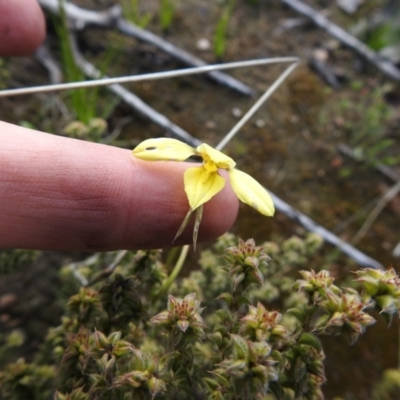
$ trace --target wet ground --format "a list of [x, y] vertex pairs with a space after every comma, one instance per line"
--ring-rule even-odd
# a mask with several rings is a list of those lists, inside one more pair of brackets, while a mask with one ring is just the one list
[[[379, 157], [399, 154], [399, 110], [395, 103], [384, 100], [396, 98], [399, 88], [319, 29], [307, 23], [279, 33], [284, 23], [299, 16], [277, 1], [263, 2], [237, 1], [228, 26], [226, 52], [220, 60], [216, 60], [212, 47], [214, 29], [225, 2], [177, 1], [173, 22], [169, 30], [163, 33], [159, 27], [158, 1], [146, 1], [142, 11], [154, 16], [147, 28], [211, 63], [267, 57], [298, 56], [303, 60], [297, 70], [227, 147], [226, 152], [235, 159], [239, 168], [249, 173], [284, 200], [345, 240], [351, 240], [366, 219], [371, 208], [359, 211], [394, 184], [374, 169], [377, 156], [366, 150], [370, 164], [352, 161], [338, 152], [337, 145], [341, 143], [373, 149], [386, 137], [395, 140]], [[212, 145], [216, 145], [254, 101], [218, 85], [203, 76], [125, 85], [150, 105], [196, 137]], [[349, 346], [344, 339], [326, 339], [328, 385], [325, 390], [328, 400], [339, 395], [351, 399], [369, 399], [371, 386], [380, 376], [384, 369], [398, 365], [398, 324], [394, 323], [388, 330], [384, 324], [377, 324], [355, 345]], [[107, 74], [114, 75], [130, 74], [182, 68], [182, 64], [150, 46], [130, 39], [121, 39], [115, 33], [92, 30], [80, 35], [80, 44], [86, 56], [92, 60], [100, 60], [110, 46], [118, 48]], [[61, 132], [68, 119], [63, 111], [64, 94], [55, 98], [42, 95], [0, 100], [0, 118], [10, 122], [30, 121], [39, 129], [55, 133]], [[400, 260], [392, 255], [399, 240], [400, 197], [396, 196], [384, 209], [357, 247], [386, 266], [400, 267]], [[244, 238], [252, 237], [260, 241], [304, 233], [303, 229], [281, 214], [272, 219], [260, 219], [258, 213], [243, 205], [233, 231]], [[127, 105], [119, 104], [108, 118], [110, 131], [123, 118], [129, 116], [130, 120], [124, 127], [118, 139], [120, 145], [131, 147], [145, 138], [164, 136], [163, 130], [137, 115]], [[32, 58], [8, 61], [12, 84], [30, 86], [47, 82], [45, 70]], [[231, 74], [244, 81], [260, 94], [278, 77], [284, 66], [271, 66], [235, 71]], [[341, 77], [341, 88], [334, 90], [309, 68], [307, 60], [316, 48], [325, 50], [327, 62]], [[329, 18], [343, 26], [352, 26], [359, 18], [373, 15], [375, 2], [370, 2], [354, 17], [345, 16], [330, 1], [308, 1], [318, 9], [327, 11]], [[318, 261], [323, 262], [323, 254], [339, 275], [344, 275], [356, 267], [351, 261], [326, 245]], [[199, 39], [206, 39], [212, 44], [210, 49], [200, 50], [198, 44]], [[98, 110], [104, 110], [112, 98], [104, 95]], [[8, 280], [0, 284], [0, 294], [13, 283]], [[94, 5], [89, 1], [81, 1], [82, 6]], [[39, 265], [46, 265], [47, 261], [42, 257]], [[47, 313], [41, 308], [39, 315]]]

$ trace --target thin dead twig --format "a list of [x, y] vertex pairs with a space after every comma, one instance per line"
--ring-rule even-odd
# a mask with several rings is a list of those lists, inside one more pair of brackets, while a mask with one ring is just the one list
[[155, 80], [180, 77], [205, 73], [212, 71], [238, 68], [262, 66], [264, 65], [282, 63], [298, 63], [299, 59], [296, 57], [275, 57], [273, 58], [255, 59], [243, 61], [238, 61], [222, 64], [207, 65], [203, 66], [159, 72], [150, 73], [146, 73], [138, 75], [119, 76], [119, 77], [95, 79], [84, 81], [79, 81], [50, 85], [46, 85], [0, 90], [0, 97], [7, 97], [37, 93], [45, 93], [57, 91], [68, 90], [101, 86], [106, 86], [116, 84], [139, 82], [150, 80]]
[[362, 217], [373, 209], [378, 202], [379, 201], [379, 197], [370, 201], [348, 217], [336, 225], [332, 231], [333, 233], [337, 234], [344, 230], [345, 229], [354, 222]]
[[[388, 167], [382, 164], [378, 164], [374, 167], [385, 176], [395, 182], [395, 185], [388, 189], [380, 199], [372, 210], [362, 226], [356, 234], [351, 241], [352, 244], [356, 244], [362, 239], [388, 203], [400, 192], [400, 175]], [[351, 148], [344, 144], [339, 144], [338, 148], [341, 153], [355, 160], [362, 161], [366, 160], [361, 160], [355, 156], [354, 152]]]
[[396, 184], [386, 191], [378, 203], [369, 215], [362, 226], [356, 234], [351, 241], [351, 243], [356, 244], [363, 238], [385, 207], [400, 191], [400, 179]]
[[388, 77], [397, 81], [400, 81], [400, 71], [392, 62], [382, 59], [372, 49], [337, 25], [331, 22], [319, 12], [299, 0], [281, 0], [282, 2], [301, 14], [312, 20], [316, 25], [325, 30], [332, 36], [338, 40], [343, 44], [354, 51]]

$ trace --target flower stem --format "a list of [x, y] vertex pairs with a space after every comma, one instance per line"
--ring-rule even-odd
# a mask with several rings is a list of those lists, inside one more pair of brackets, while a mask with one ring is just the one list
[[167, 292], [170, 287], [175, 280], [179, 273], [183, 265], [188, 253], [190, 245], [186, 245], [182, 247], [180, 255], [170, 275], [167, 279], [163, 284], [160, 290], [159, 295], [159, 296]]

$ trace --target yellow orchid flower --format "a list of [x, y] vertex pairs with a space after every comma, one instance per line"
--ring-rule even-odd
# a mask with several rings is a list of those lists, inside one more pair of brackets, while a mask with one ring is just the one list
[[174, 240], [181, 234], [189, 221], [191, 215], [196, 209], [196, 218], [193, 236], [194, 248], [196, 245], [198, 232], [202, 214], [203, 205], [223, 189], [225, 185], [225, 179], [219, 175], [218, 170], [223, 169], [228, 172], [232, 188], [240, 200], [254, 208], [262, 214], [268, 216], [273, 216], [275, 211], [273, 202], [269, 194], [257, 181], [247, 174], [234, 168], [236, 163], [229, 157], [206, 144], [202, 144], [195, 149], [175, 139], [163, 138], [145, 140], [132, 151], [133, 156], [143, 160], [152, 161], [184, 161], [193, 156], [200, 156], [203, 161], [203, 165], [189, 168], [184, 172], [184, 187], [189, 202], [190, 208]]

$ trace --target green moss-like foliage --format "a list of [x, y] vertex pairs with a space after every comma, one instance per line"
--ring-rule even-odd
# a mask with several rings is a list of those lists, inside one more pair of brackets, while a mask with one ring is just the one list
[[[0, 370], [0, 399], [56, 399], [60, 400], [107, 399], [227, 399], [323, 399], [321, 387], [325, 381], [324, 362], [325, 355], [318, 334], [344, 334], [353, 342], [375, 320], [367, 310], [377, 310], [390, 321], [399, 310], [400, 280], [394, 271], [361, 270], [357, 275], [360, 291], [337, 286], [328, 271], [302, 270], [321, 243], [321, 239], [312, 234], [303, 239], [294, 237], [280, 244], [268, 243], [258, 247], [253, 240], [235, 242], [233, 235], [226, 235], [217, 242], [213, 249], [202, 252], [200, 259], [201, 268], [174, 282], [168, 295], [161, 289], [169, 274], [159, 251], [145, 251], [98, 255], [82, 262], [65, 266], [61, 271], [62, 293], [69, 296], [60, 325], [49, 330], [45, 341], [31, 363], [19, 359]], [[113, 257], [119, 260], [115, 269], [102, 270], [105, 263], [111, 265]]]

